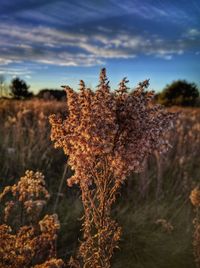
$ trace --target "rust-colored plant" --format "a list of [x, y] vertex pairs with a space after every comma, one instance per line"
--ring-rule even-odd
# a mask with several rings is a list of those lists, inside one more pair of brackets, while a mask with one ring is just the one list
[[196, 265], [199, 268], [200, 268], [200, 189], [198, 186], [191, 191], [190, 198], [191, 202], [195, 208], [196, 216], [193, 221], [194, 226], [193, 243], [193, 249]]
[[[56, 251], [55, 244], [57, 237], [57, 231], [61, 228], [56, 214], [52, 215], [46, 215], [43, 219], [39, 221], [39, 217], [43, 207], [49, 198], [49, 194], [45, 187], [44, 177], [40, 172], [26, 171], [25, 176], [20, 179], [18, 183], [11, 186], [7, 186], [4, 190], [2, 194], [0, 194], [0, 201], [8, 199], [5, 206], [3, 224], [0, 225], [0, 267], [9, 268], [36, 268], [40, 267], [49, 268], [53, 267], [58, 268], [64, 267], [64, 264], [62, 260], [56, 258]], [[10, 214], [15, 214], [15, 220], [9, 223]]]
[[154, 94], [152, 91], [145, 91], [149, 84], [148, 80], [141, 82], [135, 90], [128, 92], [127, 84], [128, 80], [124, 78], [119, 85], [119, 89], [113, 92], [110, 90], [109, 83], [106, 76], [106, 70], [102, 69], [100, 76], [100, 82], [98, 88], [95, 92], [85, 86], [84, 82], [80, 80], [80, 90], [78, 93], [66, 85], [67, 99], [68, 117], [63, 119], [54, 115], [50, 115], [50, 122], [52, 126], [51, 138], [55, 143], [55, 147], [62, 147], [66, 155], [69, 155], [69, 163], [75, 172], [73, 176], [68, 180], [68, 185], [79, 184], [81, 191], [84, 210], [83, 235], [83, 239], [81, 243], [77, 254], [76, 259], [71, 259], [70, 264], [72, 267], [99, 268], [109, 268], [114, 249], [117, 248], [121, 233], [121, 228], [111, 217], [111, 208], [116, 199], [117, 194], [121, 185], [127, 176], [132, 172], [138, 172], [142, 170], [143, 165], [145, 158], [155, 150], [161, 151], [165, 150], [168, 146], [167, 142], [163, 139], [164, 132], [170, 128], [173, 115], [163, 109], [160, 105], [156, 105], [153, 100]]
[[18, 220], [18, 225], [23, 225], [25, 220], [29, 219], [32, 223], [34, 219], [38, 220], [38, 216], [42, 209], [45, 205], [50, 196], [48, 192], [45, 187], [45, 183], [44, 176], [39, 172], [34, 173], [33, 171], [26, 171], [25, 176], [21, 177], [18, 183], [13, 185], [14, 186], [9, 186], [5, 187], [4, 191], [0, 195], [0, 200], [5, 199], [9, 194], [9, 200], [6, 202], [4, 212], [4, 219], [6, 222], [11, 214], [11, 210], [20, 210], [20, 216], [14, 220]]

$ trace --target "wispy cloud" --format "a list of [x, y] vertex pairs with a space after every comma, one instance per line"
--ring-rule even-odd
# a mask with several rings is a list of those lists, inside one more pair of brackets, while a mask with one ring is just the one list
[[[83, 1], [43, 0], [39, 2], [35, 1], [16, 0], [17, 4], [17, 9], [13, 8], [13, 1], [7, 0], [2, 3], [0, 14], [0, 19], [7, 14], [12, 13], [13, 18], [7, 17], [7, 21], [3, 19], [0, 25], [0, 65], [7, 65], [18, 62], [30, 62], [48, 65], [69, 66], [93, 66], [101, 64], [105, 64], [111, 59], [127, 59], [131, 60], [142, 55], [171, 60], [175, 55], [179, 56], [192, 49], [196, 51], [199, 44], [200, 29], [191, 26], [188, 31], [183, 32], [182, 28], [178, 26], [176, 30], [178, 34], [171, 34], [174, 29], [164, 34], [158, 24], [165, 20], [170, 26], [175, 22], [185, 21], [189, 22], [191, 20], [187, 9], [171, 1], [167, 4], [162, 1], [155, 0], [155, 4], [150, 4], [148, 1], [130, 0], [121, 1], [117, 0], [97, 1], [87, 0]], [[146, 20], [150, 20], [154, 22], [156, 27], [149, 30]], [[141, 26], [141, 31], [138, 31], [133, 22], [138, 22], [137, 25]], [[145, 24], [141, 25], [141, 20], [145, 20]], [[124, 24], [119, 22], [122, 17]], [[28, 21], [27, 26], [23, 21]]]
[[0, 74], [4, 74], [3, 75], [5, 74], [11, 76], [26, 76], [26, 78], [31, 78], [32, 71], [31, 71], [26, 68], [21, 67], [13, 68], [8, 67], [4, 66], [5, 67], [0, 67]]
[[[187, 47], [187, 43], [183, 40], [182, 43], [176, 40], [166, 40], [160, 37], [155, 38], [153, 35], [147, 34], [134, 34], [130, 31], [120, 31], [116, 33], [109, 32], [109, 28], [105, 31], [101, 29], [91, 37], [89, 33], [79, 33], [59, 30], [54, 28], [39, 26], [40, 27], [13, 26], [11, 30], [9, 25], [1, 23], [0, 27], [0, 32], [1, 38], [0, 43], [1, 47], [0, 58], [0, 65], [7, 64], [12, 62], [27, 61], [64, 66], [92, 66], [105, 63], [109, 59], [130, 59], [142, 54], [147, 55], [151, 55], [169, 60], [174, 55], [181, 55]], [[193, 35], [198, 33], [193, 31]]]
[[179, 23], [183, 21], [183, 20], [190, 21], [191, 21], [191, 19], [189, 15], [188, 17], [188, 13], [183, 7], [185, 6], [177, 5], [173, 1], [171, 4], [169, 0], [168, 4], [167, 4], [162, 1], [157, 1], [155, 0], [153, 4], [149, 2], [145, 1], [132, 0], [122, 1], [111, 0], [113, 3], [113, 5], [117, 5], [121, 10], [126, 12], [128, 14], [132, 14], [136, 16], [140, 17], [146, 20], [150, 20], [163, 21], [163, 20], [168, 21], [171, 23], [174, 22]]
[[200, 29], [192, 28], [188, 30], [186, 34], [186, 36], [192, 39], [200, 38]]
[[[65, 0], [42, 0], [38, 1], [32, 0], [1, 0], [0, 13], [0, 72], [12, 76], [22, 76], [37, 84], [41, 80], [45, 85], [44, 77], [45, 75], [52, 84], [55, 79], [60, 82], [60, 77], [65, 75], [66, 69], [68, 74], [74, 76], [74, 68], [78, 72], [91, 75], [95, 68], [83, 68], [101, 65], [113, 66], [113, 63], [121, 71], [120, 64], [125, 66], [124, 71], [140, 69], [142, 74], [149, 63], [157, 73], [165, 74], [167, 65], [174, 78], [177, 66], [180, 74], [180, 61], [183, 72], [187, 73], [197, 74], [200, 42], [200, 0], [187, 1], [139, 0]], [[136, 69], [138, 64], [140, 68]]]

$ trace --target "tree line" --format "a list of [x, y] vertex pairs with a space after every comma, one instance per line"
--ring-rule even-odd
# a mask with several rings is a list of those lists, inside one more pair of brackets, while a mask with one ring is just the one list
[[34, 93], [29, 90], [31, 86], [27, 84], [24, 80], [17, 77], [12, 79], [10, 84], [8, 87], [5, 83], [5, 78], [2, 74], [0, 77], [0, 98], [10, 98], [18, 100], [25, 100], [30, 99], [34, 97], [41, 99], [50, 100], [56, 100], [60, 101], [66, 99], [66, 94], [64, 90], [52, 89], [42, 89], [36, 94], [32, 94]]
[[[155, 100], [159, 103], [166, 106], [200, 106], [200, 91], [195, 83], [191, 83], [185, 80], [177, 80], [169, 84], [160, 92], [155, 95]], [[6, 97], [10, 97], [14, 99], [23, 100], [32, 98], [36, 97], [40, 99], [51, 100], [57, 100], [59, 101], [67, 99], [66, 98], [65, 90], [51, 89], [46, 88], [41, 90], [35, 95], [30, 91], [29, 92], [30, 86], [26, 82], [18, 77], [12, 79], [10, 85], [8, 86], [5, 85], [5, 77], [2, 75], [0, 75], [0, 98]]]

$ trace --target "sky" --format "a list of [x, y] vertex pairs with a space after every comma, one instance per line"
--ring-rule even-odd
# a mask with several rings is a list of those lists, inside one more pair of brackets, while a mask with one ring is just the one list
[[157, 91], [162, 90], [166, 85], [177, 79], [185, 79], [200, 86], [200, 0], [194, 0], [74, 0], [1, 0], [0, 9], [0, 74], [4, 74], [8, 83], [13, 77], [19, 77], [27, 82], [31, 86], [30, 90], [36, 92], [43, 88], [58, 88], [62, 85], [68, 85], [74, 88], [78, 87], [79, 80], [83, 79], [88, 87], [95, 88], [98, 83], [99, 70], [105, 66], [112, 87], [116, 88], [120, 80], [127, 76], [130, 82], [130, 87], [134, 87], [139, 82], [146, 79], [150, 79], [151, 88]]

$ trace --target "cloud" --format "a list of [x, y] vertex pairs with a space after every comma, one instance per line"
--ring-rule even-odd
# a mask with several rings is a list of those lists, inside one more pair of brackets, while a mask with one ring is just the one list
[[[200, 30], [191, 25], [190, 29], [184, 35], [182, 32], [185, 27], [176, 28], [174, 22], [180, 23], [186, 23], [191, 22], [196, 15], [190, 17], [190, 10], [187, 9], [188, 3], [182, 4], [169, 1], [168, 2], [155, 0], [152, 5], [149, 1], [129, 0], [122, 1], [118, 0], [97, 1], [89, 0], [82, 1], [76, 0], [71, 1], [57, 0], [48, 0], [34, 1], [16, 0], [14, 4], [13, 0], [2, 1], [0, 16], [0, 48], [0, 65], [7, 65], [19, 62], [34, 63], [46, 65], [71, 66], [92, 66], [105, 64], [112, 59], [133, 59], [142, 55], [154, 57], [169, 60], [178, 55], [180, 55], [191, 49], [196, 49], [199, 45], [198, 39], [200, 34]], [[199, 7], [199, 3], [195, 0], [196, 4], [195, 10]], [[175, 37], [174, 32], [178, 33]], [[168, 27], [172, 27], [170, 31]]]
[[[68, 26], [80, 24], [82, 25], [85, 23], [93, 21], [102, 20], [113, 17], [121, 15], [122, 11], [115, 5], [109, 0], [105, 1], [99, 1], [87, 0], [83, 1], [77, 0], [69, 1], [61, 0], [42, 0], [38, 1], [30, 0], [29, 1], [23, 0], [16, 0], [13, 2], [12, 0], [8, 0], [1, 5], [0, 13], [0, 17], [4, 17], [6, 18], [10, 17], [19, 19], [23, 21], [34, 22], [38, 24], [62, 26]], [[109, 11], [112, 10], [112, 13]]]
[[3, 75], [5, 74], [11, 76], [24, 76], [31, 77], [32, 71], [31, 71], [26, 68], [20, 67], [12, 68], [8, 66], [4, 67], [6, 66], [2, 67], [0, 67], [0, 74], [4, 74]]
[[191, 19], [188, 13], [184, 8], [186, 6], [175, 3], [170, 4], [170, 0], [167, 4], [162, 1], [158, 1], [154, 0], [154, 4], [150, 3], [146, 1], [131, 0], [121, 1], [111, 0], [113, 4], [113, 5], [117, 5], [119, 9], [123, 11], [127, 14], [131, 14], [139, 17], [146, 20], [163, 21], [163, 20], [179, 24], [183, 21], [191, 21]]
[[173, 56], [171, 55], [167, 55], [157, 54], [156, 57], [159, 58], [167, 60], [172, 60]]
[[4, 57], [0, 58], [0, 65], [7, 65], [13, 62], [13, 61], [6, 58], [2, 58]]
[[191, 28], [193, 29], [189, 29], [186, 35], [187, 36], [192, 38], [196, 38], [200, 37], [200, 30], [199, 30], [195, 28]]
[[31, 79], [33, 77], [30, 75], [25, 75], [26, 80], [27, 79]]
[[64, 66], [89, 66], [102, 64], [104, 59], [113, 58], [130, 58], [136, 56], [127, 51], [122, 48], [127, 47], [127, 40], [119, 40], [119, 45], [116, 38], [111, 38], [104, 35], [94, 35], [92, 38], [86, 34], [65, 32], [47, 27], [35, 27], [31, 29], [23, 26], [16, 26], [11, 29], [8, 25], [2, 24], [0, 26], [0, 33], [2, 37], [1, 44], [2, 48], [4, 48], [4, 53], [0, 53], [0, 63], [4, 64], [12, 62], [29, 60], [46, 64], [52, 64]]
[[[116, 32], [109, 31], [109, 28], [105, 30], [102, 26], [98, 31], [94, 32], [92, 36], [90, 32], [75, 32], [43, 26], [36, 26], [28, 27], [24, 25], [11, 25], [4, 23], [0, 23], [0, 33], [1, 37], [0, 42], [1, 49], [0, 56], [0, 65], [7, 65], [11, 63], [24, 62], [32, 62], [49, 65], [68, 66], [92, 66], [105, 64], [110, 59], [133, 59], [140, 55], [152, 56], [169, 60], [176, 55], [181, 55], [195, 44], [194, 44], [186, 39], [178, 39], [172, 40], [166, 39], [158, 35], [155, 36], [147, 33], [136, 34], [129, 30], [120, 30]], [[192, 29], [187, 33], [193, 36], [197, 36], [200, 32], [196, 29]]]

